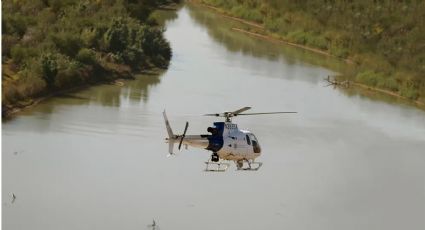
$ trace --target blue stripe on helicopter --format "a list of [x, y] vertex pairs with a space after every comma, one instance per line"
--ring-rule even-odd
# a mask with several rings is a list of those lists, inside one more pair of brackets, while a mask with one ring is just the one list
[[209, 144], [207, 148], [206, 149], [214, 152], [218, 152], [223, 146], [224, 143], [223, 138], [224, 126], [224, 122], [214, 122], [214, 125], [217, 130], [217, 133], [208, 137]]

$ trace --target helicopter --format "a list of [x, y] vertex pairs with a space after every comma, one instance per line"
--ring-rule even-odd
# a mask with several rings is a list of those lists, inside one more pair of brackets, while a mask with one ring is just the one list
[[206, 116], [225, 117], [225, 122], [214, 122], [212, 127], [208, 127], [206, 131], [210, 134], [190, 135], [186, 135], [189, 124], [187, 121], [182, 135], [175, 135], [172, 130], [165, 111], [163, 112], [168, 138], [164, 138], [169, 145], [169, 156], [175, 155], [174, 152], [174, 145], [178, 144], [179, 151], [184, 144], [186, 148], [189, 146], [197, 148], [202, 148], [212, 152], [211, 157], [205, 162], [206, 166], [205, 171], [225, 172], [230, 165], [227, 161], [232, 161], [236, 164], [237, 170], [247, 170], [256, 171], [262, 166], [262, 162], [257, 162], [254, 160], [261, 155], [261, 148], [257, 137], [251, 132], [247, 130], [239, 129], [238, 125], [232, 122], [232, 118], [237, 116], [250, 115], [280, 114], [283, 113], [298, 113], [296, 112], [273, 112], [251, 113], [242, 113], [252, 108], [250, 107], [243, 107], [243, 108], [230, 112], [207, 114], [203, 114]]

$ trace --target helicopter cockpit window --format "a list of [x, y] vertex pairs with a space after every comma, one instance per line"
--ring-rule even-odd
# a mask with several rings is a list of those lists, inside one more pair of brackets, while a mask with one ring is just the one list
[[252, 135], [250, 135], [253, 148], [254, 152], [256, 153], [260, 153], [261, 151], [260, 145], [259, 144], [255, 136], [251, 134]]
[[246, 140], [248, 145], [251, 145], [251, 143], [250, 139], [248, 135], [246, 135]]

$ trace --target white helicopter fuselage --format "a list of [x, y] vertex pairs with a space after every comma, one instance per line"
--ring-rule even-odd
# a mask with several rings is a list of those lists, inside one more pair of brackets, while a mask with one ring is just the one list
[[180, 135], [174, 135], [172, 131], [165, 113], [164, 114], [167, 131], [169, 136], [166, 140], [168, 141], [170, 154], [173, 154], [173, 146], [181, 141], [182, 145], [206, 149], [215, 153], [223, 160], [237, 161], [244, 160], [253, 160], [261, 155], [261, 149], [257, 139], [254, 134], [246, 130], [240, 130], [237, 125], [231, 122], [215, 122], [214, 127], [210, 127], [211, 131], [211, 134], [195, 135], [185, 135], [184, 137]]
[[[224, 140], [223, 146], [217, 153], [220, 158], [227, 160], [242, 160], [246, 159], [247, 160], [254, 159], [260, 156], [261, 153], [258, 142], [255, 136], [249, 131], [243, 130], [238, 129], [237, 124], [229, 122], [225, 122], [224, 125], [225, 128], [223, 134], [223, 142]], [[253, 141], [257, 142], [256, 143], [257, 147], [253, 147]]]
[[[247, 159], [245, 160], [255, 159], [261, 155], [261, 151], [257, 140], [255, 136], [250, 132], [246, 130], [239, 130], [236, 124], [227, 122], [223, 125], [226, 127], [233, 127], [231, 128], [225, 128], [222, 136], [223, 142], [222, 147], [216, 152], [221, 159], [234, 161]], [[206, 135], [186, 135], [182, 141], [182, 145], [189, 146], [197, 148], [207, 149], [211, 142], [209, 139], [211, 139], [212, 135]], [[175, 142], [179, 143], [182, 137], [177, 137]], [[256, 143], [257, 147], [254, 148], [253, 141], [257, 142]]]

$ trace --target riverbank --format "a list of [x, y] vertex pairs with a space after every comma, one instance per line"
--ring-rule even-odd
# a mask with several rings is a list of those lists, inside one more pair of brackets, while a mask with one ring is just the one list
[[291, 42], [286, 40], [275, 38], [274, 36], [253, 32], [246, 30], [238, 28], [232, 28], [232, 30], [242, 33], [259, 38], [273, 42], [275, 42], [296, 47], [323, 55], [340, 59], [349, 64], [354, 64], [353, 60], [347, 59], [343, 59], [339, 58], [334, 55], [333, 55], [328, 52], [318, 49], [299, 44]]
[[109, 72], [108, 76], [114, 76], [106, 80], [78, 86], [71, 88], [56, 91], [49, 94], [24, 100], [19, 101], [15, 104], [3, 111], [2, 112], [2, 118], [6, 120], [11, 119], [18, 114], [24, 110], [32, 108], [45, 101], [54, 97], [70, 94], [96, 86], [108, 84], [113, 85], [117, 87], [122, 87], [126, 85], [126, 81], [132, 81], [136, 80], [138, 75], [146, 75], [142, 77], [155, 77], [161, 73], [164, 69], [156, 68], [152, 68], [139, 72], [130, 72], [125, 75], [116, 75]]
[[[296, 47], [313, 52], [323, 55], [337, 58], [336, 57], [327, 52], [321, 50], [290, 42], [274, 38], [274, 37], [245, 30], [237, 28], [232, 28], [232, 30], [262, 39], [272, 42], [288, 45]], [[403, 96], [398, 93], [388, 90], [371, 86], [357, 82], [352, 82], [350, 85], [358, 87], [364, 89], [384, 94], [403, 99], [425, 108], [425, 102], [423, 101], [417, 100], [413, 100]], [[348, 59], [343, 59], [346, 63], [350, 64], [354, 64], [352, 60]]]
[[[13, 2], [4, 2], [4, 8], [10, 10], [4, 16], [2, 67], [2, 117], [8, 117], [26, 108], [31, 107], [50, 97], [94, 85], [111, 82], [117, 79], [134, 79], [134, 74], [143, 71], [151, 70], [157, 68], [167, 68], [172, 54], [171, 47], [163, 35], [162, 21], [158, 23], [156, 11], [161, 10], [169, 11], [178, 9], [177, 1], [171, 0], [166, 0], [150, 3], [135, 3], [119, 2], [107, 4], [100, 4], [96, 2], [73, 2], [56, 5], [38, 4], [27, 2], [20, 4]], [[27, 11], [34, 7], [39, 11]], [[51, 25], [46, 29], [46, 22]], [[116, 8], [122, 9], [117, 12]]]
[[130, 72], [124, 75], [116, 75], [111, 72], [106, 75], [113, 76], [107, 80], [96, 82], [90, 83], [83, 85], [76, 86], [74, 87], [61, 90], [58, 90], [35, 97], [27, 98], [26, 99], [17, 101], [13, 104], [3, 105], [2, 108], [2, 118], [9, 119], [18, 113], [25, 109], [31, 108], [48, 99], [60, 95], [62, 95], [80, 90], [90, 87], [102, 84], [115, 84], [116, 81], [121, 79], [134, 80], [134, 72]]
[[[232, 28], [233, 31], [256, 37], [262, 39], [292, 46], [327, 56], [334, 57], [342, 60], [349, 64], [356, 66], [357, 71], [352, 75], [344, 77], [351, 81], [357, 83], [352, 85], [377, 92], [407, 100], [417, 105], [423, 106], [425, 103], [424, 95], [422, 94], [423, 88], [421, 81], [405, 71], [391, 70], [392, 71], [385, 69], [386, 73], [369, 66], [379, 66], [379, 69], [385, 68], [386, 64], [381, 64], [383, 60], [373, 60], [368, 57], [362, 58], [361, 54], [349, 55], [341, 55], [330, 50], [322, 49], [310, 44], [306, 44], [305, 40], [301, 43], [291, 38], [275, 32], [270, 31], [264, 18], [256, 21], [246, 19], [247, 16], [242, 18], [238, 17], [234, 12], [225, 7], [218, 5], [212, 5], [207, 2], [221, 2], [219, 1], [214, 1], [192, 0], [191, 3], [201, 5], [223, 15], [224, 17], [235, 20], [244, 24], [248, 28]], [[227, 4], [232, 6], [232, 3]], [[354, 55], [354, 58], [349, 57]], [[262, 21], [261, 25], [259, 21]]]

